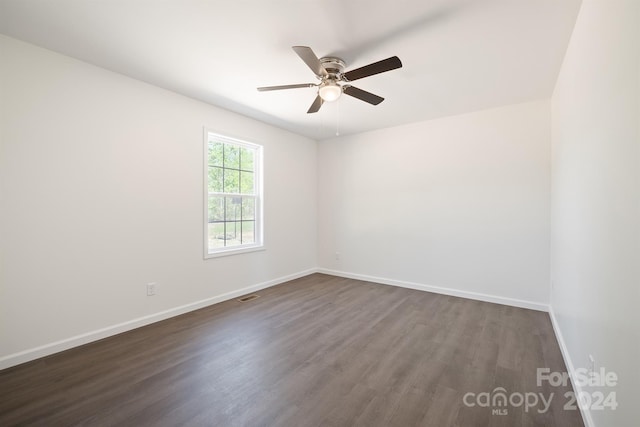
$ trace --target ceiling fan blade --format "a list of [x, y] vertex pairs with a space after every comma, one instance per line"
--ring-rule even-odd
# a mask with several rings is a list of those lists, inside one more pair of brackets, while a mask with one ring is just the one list
[[402, 63], [397, 56], [394, 56], [389, 58], [379, 61], [345, 73], [343, 75], [346, 81], [354, 81], [362, 78], [392, 70], [402, 67]]
[[314, 73], [316, 76], [320, 77], [327, 76], [327, 72], [322, 66], [319, 60], [315, 54], [310, 47], [304, 46], [293, 46], [292, 48], [297, 54], [306, 64]]
[[369, 92], [360, 89], [353, 86], [344, 86], [342, 91], [346, 94], [366, 102], [374, 105], [378, 105], [385, 99]]
[[279, 90], [288, 89], [303, 88], [314, 87], [317, 85], [310, 83], [306, 83], [308, 84], [302, 84], [282, 85], [278, 86], [258, 87], [257, 90], [260, 91], [268, 91]]
[[317, 96], [313, 103], [307, 112], [307, 114], [311, 113], [315, 113], [319, 111], [323, 103], [323, 99], [318, 95]]

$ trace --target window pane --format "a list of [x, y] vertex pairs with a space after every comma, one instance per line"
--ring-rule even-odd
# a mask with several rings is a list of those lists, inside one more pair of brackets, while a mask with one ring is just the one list
[[240, 169], [247, 171], [254, 171], [254, 150], [246, 148], [240, 148], [240, 157], [241, 162], [240, 165]]
[[243, 170], [240, 174], [240, 193], [245, 194], [254, 194], [254, 176], [253, 172], [244, 172]]
[[242, 219], [245, 220], [251, 220], [255, 219], [255, 199], [251, 198], [243, 198], [242, 203]]
[[208, 200], [208, 217], [209, 223], [216, 221], [225, 221], [224, 214], [224, 197], [210, 196]]
[[208, 156], [208, 164], [211, 166], [223, 166], [223, 144], [218, 142], [209, 142], [208, 147], [209, 145]]
[[219, 167], [208, 167], [208, 192], [223, 192], [223, 169]]
[[240, 148], [236, 146], [228, 144], [225, 144], [224, 149], [224, 168], [230, 168], [239, 169], [240, 164], [239, 163], [239, 156]]
[[226, 197], [226, 212], [225, 221], [236, 221], [241, 219], [242, 197]]
[[242, 221], [242, 243], [244, 244], [255, 243], [255, 221]]
[[221, 223], [208, 223], [208, 241], [210, 249], [224, 247], [225, 243], [224, 234], [224, 223], [220, 222]]
[[224, 192], [231, 193], [240, 193], [240, 181], [239, 176], [240, 172], [238, 170], [234, 170], [224, 169]]
[[226, 235], [225, 246], [236, 246], [241, 244], [240, 237], [241, 239], [240, 221], [225, 221], [226, 231]]

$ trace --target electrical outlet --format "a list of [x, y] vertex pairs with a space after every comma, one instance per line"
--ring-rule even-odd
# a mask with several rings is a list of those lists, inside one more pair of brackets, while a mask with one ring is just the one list
[[147, 296], [152, 296], [156, 295], [157, 282], [153, 282], [147, 284]]

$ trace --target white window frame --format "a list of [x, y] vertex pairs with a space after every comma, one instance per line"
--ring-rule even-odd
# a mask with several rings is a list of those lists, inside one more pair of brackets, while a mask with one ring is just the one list
[[[204, 178], [203, 184], [204, 202], [203, 218], [204, 226], [204, 258], [207, 259], [244, 253], [264, 250], [263, 221], [263, 148], [264, 146], [233, 137], [227, 136], [205, 127], [204, 130], [203, 172]], [[255, 216], [255, 239], [254, 243], [235, 246], [217, 248], [212, 251], [209, 247], [209, 197], [222, 195], [247, 197], [245, 195], [230, 193], [220, 193], [208, 191], [209, 178], [208, 174], [209, 164], [208, 160], [209, 152], [209, 140], [211, 136], [217, 141], [255, 150], [256, 155], [254, 159]]]

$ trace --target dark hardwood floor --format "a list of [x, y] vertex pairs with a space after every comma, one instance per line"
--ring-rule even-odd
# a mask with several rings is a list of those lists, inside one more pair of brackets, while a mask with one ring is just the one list
[[[316, 274], [258, 292], [260, 298], [247, 302], [229, 301], [2, 371], [0, 371], [0, 425], [85, 426], [417, 426], [553, 426], [564, 427], [583, 426], [578, 410], [563, 410], [567, 388], [537, 387], [535, 369], [546, 367], [554, 371], [566, 371], [547, 313]], [[469, 407], [462, 401], [466, 393], [490, 393], [502, 386], [507, 393], [540, 393], [555, 396], [548, 411], [542, 413], [542, 403], [525, 411], [524, 406]], [[491, 411], [495, 409], [507, 410], [505, 416]], [[476, 403], [475, 396], [467, 395], [467, 402]]]

